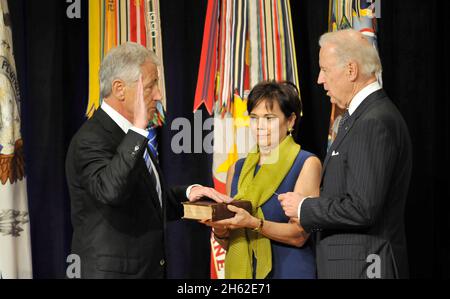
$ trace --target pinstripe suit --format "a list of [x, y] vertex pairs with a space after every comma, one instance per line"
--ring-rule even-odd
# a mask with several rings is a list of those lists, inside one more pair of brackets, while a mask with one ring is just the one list
[[[412, 154], [411, 143], [407, 127], [400, 113], [383, 91], [379, 90], [368, 96], [351, 116], [339, 132], [324, 161], [320, 197], [303, 200], [299, 219], [306, 232], [315, 232], [314, 237], [316, 248], [318, 278], [368, 278], [367, 270], [381, 269], [381, 278], [406, 278], [408, 274], [406, 243], [404, 229], [404, 208], [409, 186], [412, 164]], [[378, 254], [381, 268], [373, 268], [374, 264], [366, 261], [370, 254]]]

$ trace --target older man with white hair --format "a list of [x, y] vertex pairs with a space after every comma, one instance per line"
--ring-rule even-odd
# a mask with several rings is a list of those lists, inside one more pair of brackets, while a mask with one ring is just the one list
[[407, 127], [402, 116], [378, 83], [376, 75], [381, 71], [381, 63], [377, 51], [360, 32], [350, 29], [326, 34], [320, 38], [320, 72], [317, 84], [322, 84], [332, 102], [344, 110], [338, 133], [324, 161], [320, 196], [316, 198], [308, 198], [301, 194], [289, 193], [280, 195], [279, 199], [287, 216], [297, 219], [302, 227], [308, 232], [314, 232], [318, 278], [408, 278], [408, 267], [404, 226], [404, 213], [412, 166], [412, 147]]
[[181, 201], [194, 201], [205, 195], [220, 202], [227, 199], [213, 189], [197, 185], [186, 187], [169, 188], [165, 186], [163, 177], [156, 158], [148, 145], [149, 139], [146, 129], [156, 110], [156, 105], [161, 96], [158, 85], [158, 59], [153, 52], [140, 45], [133, 43], [127, 43], [111, 50], [103, 60], [100, 71], [100, 85], [103, 102], [101, 107], [80, 129], [73, 138], [67, 154], [66, 165], [67, 180], [71, 199], [73, 232], [72, 253], [80, 256], [81, 266], [81, 278], [165, 278], [165, 236], [166, 218], [176, 219], [181, 216]]

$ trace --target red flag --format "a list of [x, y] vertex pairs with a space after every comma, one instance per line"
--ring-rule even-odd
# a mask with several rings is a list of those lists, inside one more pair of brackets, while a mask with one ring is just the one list
[[198, 76], [197, 85], [194, 103], [194, 112], [204, 103], [210, 115], [212, 115], [213, 105], [214, 104], [216, 68], [217, 62], [217, 50], [219, 27], [218, 20], [219, 0], [209, 0], [208, 3], [206, 18], [204, 30], [203, 41], [200, 65]]

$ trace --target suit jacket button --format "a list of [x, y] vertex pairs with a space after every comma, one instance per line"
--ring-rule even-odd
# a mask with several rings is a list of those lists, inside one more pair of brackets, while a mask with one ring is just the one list
[[165, 260], [163, 259], [160, 260], [160, 265], [163, 266], [164, 266], [165, 262]]

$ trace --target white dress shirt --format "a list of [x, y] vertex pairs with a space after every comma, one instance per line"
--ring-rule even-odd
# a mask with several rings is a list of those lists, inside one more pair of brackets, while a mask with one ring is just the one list
[[360, 105], [368, 96], [382, 88], [378, 82], [377, 80], [376, 82], [369, 84], [356, 94], [350, 103], [348, 109], [349, 115], [352, 115]]

